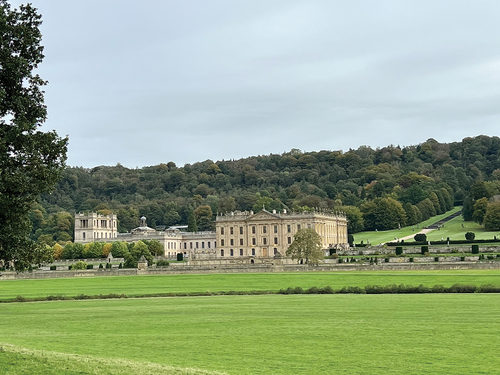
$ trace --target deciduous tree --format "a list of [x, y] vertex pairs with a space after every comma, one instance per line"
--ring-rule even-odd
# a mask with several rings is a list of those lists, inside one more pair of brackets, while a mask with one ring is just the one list
[[292, 243], [287, 249], [286, 254], [294, 259], [301, 261], [306, 264], [316, 264], [325, 257], [322, 248], [322, 242], [321, 237], [313, 228], [306, 228], [300, 230], [294, 235], [294, 239]]
[[15, 269], [23, 269], [34, 263], [41, 263], [52, 257], [52, 249], [38, 245], [29, 238], [31, 227], [29, 212], [41, 193], [51, 190], [60, 177], [66, 158], [67, 138], [60, 138], [55, 131], [49, 132], [42, 132], [38, 130], [47, 117], [42, 87], [47, 83], [34, 71], [44, 58], [40, 31], [41, 17], [31, 5], [22, 5], [14, 10], [6, 0], [0, 0], [0, 261], [13, 262]]

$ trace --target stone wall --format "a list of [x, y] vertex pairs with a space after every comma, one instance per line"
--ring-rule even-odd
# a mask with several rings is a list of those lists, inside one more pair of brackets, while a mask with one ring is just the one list
[[455, 270], [478, 269], [500, 269], [500, 262], [478, 262], [468, 261], [446, 262], [434, 262], [434, 257], [428, 257], [433, 261], [429, 263], [424, 263], [404, 261], [400, 262], [379, 263], [374, 265], [353, 263], [331, 264], [325, 264], [318, 266], [291, 264], [274, 265], [270, 264], [236, 265], [229, 266], [220, 264], [200, 265], [189, 265], [185, 263], [178, 263], [184, 266], [168, 267], [150, 267], [146, 270], [130, 269], [113, 269], [66, 271], [37, 271], [21, 273], [6, 271], [0, 273], [0, 280], [19, 279], [34, 279], [106, 276], [133, 275], [154, 275], [187, 274], [228, 273], [255, 273], [278, 272], [326, 272], [359, 271], [393, 271], [416, 270]]

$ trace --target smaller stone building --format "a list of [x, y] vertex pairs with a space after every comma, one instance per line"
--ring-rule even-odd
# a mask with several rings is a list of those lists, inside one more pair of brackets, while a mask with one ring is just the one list
[[90, 213], [86, 214], [82, 213], [77, 213], [75, 216], [75, 220], [74, 239], [75, 243], [85, 243], [110, 241], [117, 238], [118, 234], [117, 227], [117, 216], [112, 214], [110, 215], [103, 215], [95, 213]]

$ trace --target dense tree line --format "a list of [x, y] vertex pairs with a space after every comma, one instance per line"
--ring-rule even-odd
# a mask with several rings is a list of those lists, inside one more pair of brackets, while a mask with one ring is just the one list
[[307, 210], [316, 208], [344, 212], [348, 215], [350, 233], [371, 229], [385, 230], [414, 224], [446, 211], [456, 205], [464, 205], [467, 216], [467, 207], [473, 207], [482, 198], [489, 199], [500, 192], [500, 160], [498, 156], [500, 141], [498, 137], [479, 136], [448, 144], [431, 139], [419, 145], [402, 147], [390, 146], [374, 149], [364, 146], [346, 152], [336, 151], [303, 152], [295, 149], [282, 154], [255, 156], [238, 160], [206, 161], [179, 167], [173, 162], [137, 169], [129, 169], [119, 164], [115, 166], [101, 166], [90, 169], [68, 166], [54, 192], [43, 195], [40, 203], [32, 210], [33, 238], [47, 241], [68, 241], [73, 234], [71, 217], [75, 212], [92, 211], [118, 213], [119, 231], [127, 231], [139, 225], [139, 216], [146, 216], [150, 227], [187, 224], [191, 230], [210, 230], [217, 214], [237, 210], [259, 211], [264, 207], [268, 210]]

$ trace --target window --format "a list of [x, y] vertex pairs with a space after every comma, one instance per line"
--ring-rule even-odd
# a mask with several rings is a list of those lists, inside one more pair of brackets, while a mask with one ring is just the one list
[[291, 231], [291, 225], [287, 225], [287, 232], [290, 233]]
[[233, 227], [230, 227], [230, 234], [233, 235]]
[[221, 244], [221, 247], [225, 246], [224, 245], [224, 239], [222, 239], [220, 240]]
[[230, 256], [234, 256], [233, 249], [230, 249]]
[[288, 237], [288, 244], [291, 244], [291, 237]]
[[221, 249], [221, 256], [224, 256], [224, 251], [225, 250]]
[[210, 247], [211, 249], [211, 244], [209, 240], [207, 243], [209, 249]]
[[256, 245], [256, 239], [254, 238], [252, 238], [252, 245]]
[[243, 239], [240, 239], [240, 244], [242, 247], [243, 243]]
[[241, 236], [243, 233], [243, 227], [240, 227], [239, 229], [240, 231]]
[[255, 256], [255, 249], [252, 249], [252, 256]]
[[233, 246], [234, 244], [234, 239], [230, 239], [230, 245]]
[[83, 233], [83, 238], [85, 241], [86, 236], [86, 234], [84, 231]]
[[256, 227], [254, 226], [252, 226], [252, 234], [255, 234], [256, 232]]
[[278, 233], [278, 226], [276, 225], [274, 225], [274, 233]]
[[188, 248], [187, 247], [187, 243], [185, 241], [184, 245], [184, 249]]
[[262, 231], [263, 233], [267, 233], [267, 226], [263, 226], [262, 229]]
[[301, 225], [299, 223], [297, 226], [297, 230], [300, 230], [301, 229]]
[[240, 249], [240, 256], [243, 256], [243, 249]]
[[194, 248], [193, 247], [193, 243], [191, 241], [190, 243], [190, 249]]
[[221, 229], [221, 235], [224, 235], [224, 227], [219, 228]]
[[201, 242], [201, 246], [203, 250], [205, 247], [205, 243], [203, 242]]
[[267, 238], [263, 238], [263, 245], [267, 245]]
[[274, 255], [276, 255], [278, 251], [277, 248], [274, 248]]
[[308, 224], [308, 228], [311, 228], [311, 224]]
[[278, 244], [278, 238], [276, 237], [274, 237], [274, 244]]
[[198, 242], [196, 242], [196, 249], [198, 249]]

